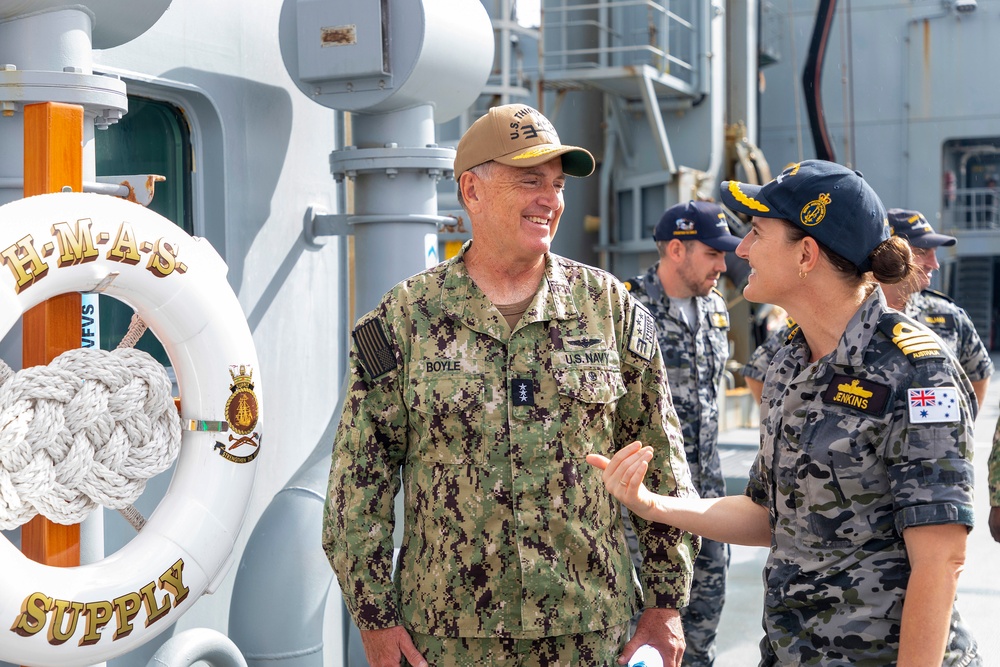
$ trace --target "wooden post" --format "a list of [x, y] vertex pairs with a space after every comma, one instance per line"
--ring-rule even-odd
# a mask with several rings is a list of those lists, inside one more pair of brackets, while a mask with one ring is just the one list
[[[24, 106], [24, 197], [59, 192], [68, 185], [74, 192], [82, 192], [83, 132], [83, 110], [82, 106], [48, 102]], [[23, 337], [22, 364], [24, 368], [48, 363], [62, 352], [81, 345], [81, 299], [78, 293], [57, 296], [25, 312], [23, 319]], [[22, 551], [27, 557], [44, 564], [58, 566], [80, 565], [80, 531], [78, 525], [58, 525], [39, 515], [21, 528]]]

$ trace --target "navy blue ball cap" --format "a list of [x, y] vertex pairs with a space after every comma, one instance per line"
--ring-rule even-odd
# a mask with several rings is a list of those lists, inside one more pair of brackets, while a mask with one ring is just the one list
[[697, 240], [716, 250], [733, 252], [742, 240], [730, 232], [725, 213], [719, 205], [711, 202], [693, 200], [686, 203], [679, 203], [667, 209], [661, 217], [654, 231], [653, 239], [657, 241], [668, 241], [672, 239], [685, 240]]
[[924, 215], [918, 211], [898, 208], [892, 208], [887, 211], [889, 224], [892, 234], [906, 239], [911, 246], [924, 249], [955, 245], [957, 241], [956, 237], [936, 233]]
[[871, 270], [869, 254], [891, 235], [885, 208], [877, 195], [860, 173], [835, 163], [821, 160], [807, 160], [789, 166], [775, 179], [764, 185], [725, 181], [721, 184], [721, 201], [731, 210], [753, 216], [789, 220], [825, 247], [849, 260], [863, 272]]

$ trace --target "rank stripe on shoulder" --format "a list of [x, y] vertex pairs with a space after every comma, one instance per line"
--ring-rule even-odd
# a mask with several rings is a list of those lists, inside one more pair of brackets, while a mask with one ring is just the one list
[[383, 329], [381, 321], [376, 318], [368, 321], [356, 327], [352, 332], [352, 336], [358, 349], [360, 359], [365, 369], [371, 377], [375, 379], [396, 368], [396, 360]]
[[942, 299], [950, 303], [956, 303], [954, 299], [946, 293], [932, 289], [928, 288], [921, 291], [921, 293], [924, 293], [932, 295]]
[[946, 356], [941, 350], [939, 342], [929, 330], [914, 324], [905, 319], [899, 313], [887, 312], [879, 318], [878, 329], [884, 334], [912, 361], [929, 358], [940, 358]]

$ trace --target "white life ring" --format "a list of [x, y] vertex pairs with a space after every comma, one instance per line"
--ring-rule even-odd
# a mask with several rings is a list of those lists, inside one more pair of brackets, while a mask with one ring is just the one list
[[[65, 666], [95, 664], [130, 651], [168, 628], [206, 592], [212, 592], [231, 565], [235, 540], [246, 515], [257, 467], [261, 420], [259, 364], [246, 318], [226, 279], [227, 266], [207, 241], [192, 237], [165, 218], [138, 205], [104, 195], [63, 193], [26, 198], [0, 207], [0, 336], [7, 332], [27, 309], [61, 293], [100, 291], [132, 305], [164, 345], [175, 370], [181, 395], [182, 446], [167, 493], [136, 537], [119, 551], [95, 563], [66, 568], [45, 566], [29, 560], [6, 539], [0, 539], [0, 659], [22, 665]], [[211, 430], [213, 423], [228, 422], [228, 431]]]

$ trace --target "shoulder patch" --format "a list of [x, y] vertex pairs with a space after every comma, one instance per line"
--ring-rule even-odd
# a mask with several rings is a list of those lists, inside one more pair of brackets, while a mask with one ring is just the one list
[[628, 338], [628, 349], [638, 356], [647, 361], [651, 360], [657, 345], [654, 319], [644, 306], [633, 299], [633, 305], [631, 323]]
[[836, 373], [831, 380], [829, 385], [822, 395], [824, 403], [849, 407], [874, 416], [883, 416], [891, 391], [889, 386], [864, 379]]
[[914, 325], [897, 312], [887, 311], [878, 319], [878, 329], [892, 341], [908, 358], [912, 362], [932, 358], [936, 359], [947, 357], [942, 351], [938, 341], [930, 331], [918, 325]]
[[396, 368], [396, 360], [383, 329], [381, 319], [373, 318], [357, 326], [352, 332], [352, 336], [357, 346], [361, 362], [371, 378], [375, 379]]
[[910, 423], [952, 423], [960, 421], [961, 415], [957, 389], [953, 386], [945, 386], [929, 388], [908, 388], [908, 402]]

